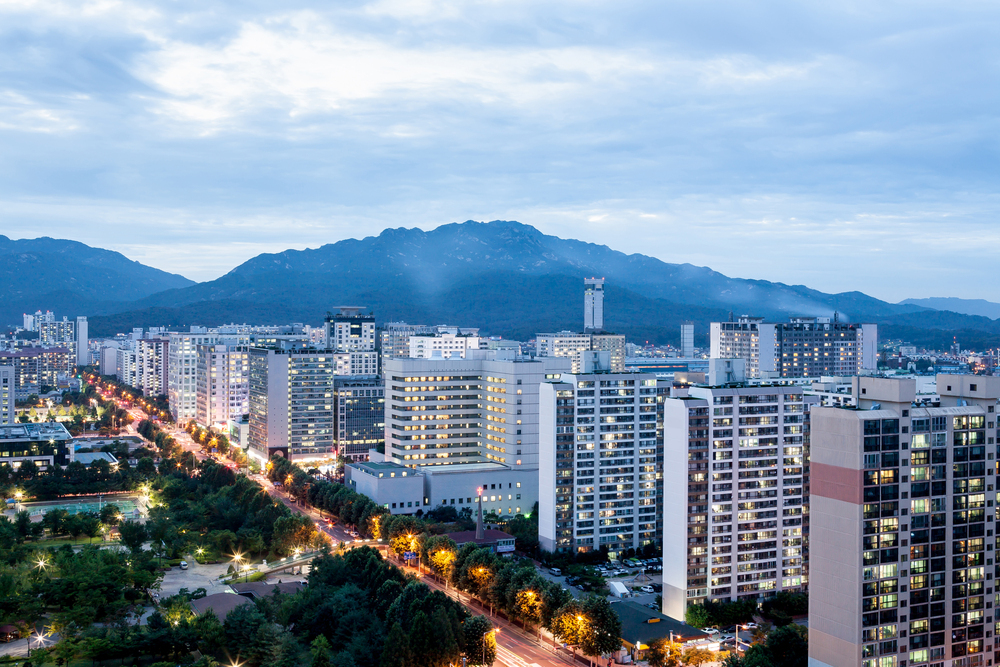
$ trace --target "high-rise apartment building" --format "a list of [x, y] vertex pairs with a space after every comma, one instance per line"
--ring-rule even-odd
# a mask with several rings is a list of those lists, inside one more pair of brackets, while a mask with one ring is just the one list
[[590, 351], [608, 351], [610, 355], [610, 371], [615, 372], [624, 372], [625, 349], [626, 345], [624, 335], [604, 333], [600, 334], [576, 333], [569, 331], [562, 331], [554, 333], [542, 333], [536, 334], [536, 356], [541, 357], [562, 357], [570, 359], [572, 363], [572, 372], [577, 373], [582, 371], [584, 355]]
[[142, 391], [145, 396], [153, 397], [168, 394], [169, 344], [169, 339], [163, 338], [145, 338], [135, 341], [136, 384], [132, 385]]
[[0, 425], [11, 425], [15, 423], [16, 414], [15, 409], [15, 374], [13, 365], [0, 364]]
[[657, 382], [654, 374], [586, 373], [563, 375], [561, 379], [542, 384], [539, 391], [540, 462], [539, 467], [539, 539], [542, 547], [549, 551], [587, 552], [605, 548], [614, 556], [627, 549], [658, 541], [656, 508], [657, 440]]
[[116, 362], [115, 369], [115, 373], [116, 377], [121, 384], [131, 387], [137, 387], [139, 383], [138, 376], [138, 357], [134, 342], [129, 342], [114, 350]]
[[997, 411], [1000, 389], [999, 377], [937, 375], [938, 404], [916, 400], [916, 380], [861, 377], [852, 381], [857, 408], [820, 407], [813, 410], [811, 447], [809, 663], [815, 667], [851, 665], [866, 667], [966, 667], [994, 664], [1000, 659], [994, 609], [996, 602], [995, 523]]
[[[38, 324], [39, 342], [39, 347], [63, 347], [69, 349], [73, 354], [73, 365], [76, 365], [79, 354], [79, 346], [77, 342], [76, 323], [64, 317], [61, 321], [44, 321]], [[86, 346], [84, 346], [84, 355], [86, 352]]]
[[604, 328], [604, 312], [603, 307], [605, 278], [586, 278], [584, 281], [585, 286], [584, 297], [584, 330], [589, 332], [594, 331], [602, 331]]
[[0, 364], [6, 364], [14, 367], [14, 387], [17, 399], [23, 399], [32, 394], [38, 394], [43, 387], [58, 388], [60, 375], [67, 377], [75, 366], [75, 353], [65, 347], [27, 347], [12, 351], [4, 350], [0, 351]]
[[385, 445], [385, 388], [382, 379], [377, 377], [339, 377], [334, 378], [334, 400], [333, 405], [335, 446], [339, 455], [351, 461], [363, 461], [368, 459], [369, 451]]
[[276, 453], [293, 460], [321, 460], [335, 457], [333, 403], [335, 369], [332, 351], [305, 349], [292, 344], [269, 348], [251, 347], [249, 351], [249, 453], [265, 461]]
[[726, 386], [694, 387], [675, 390], [674, 397], [663, 399], [664, 475], [664, 506], [672, 509], [663, 516], [663, 612], [674, 618], [683, 618], [688, 604], [714, 600], [760, 599], [783, 591], [801, 591], [806, 582], [804, 533], [810, 401], [799, 387], [734, 383]]
[[219, 340], [219, 335], [213, 331], [195, 331], [186, 333], [167, 333], [168, 344], [168, 399], [175, 421], [186, 422], [197, 418], [197, 380], [198, 346], [216, 344]]
[[783, 323], [769, 323], [760, 318], [741, 317], [736, 321], [710, 323], [711, 358], [738, 358], [746, 361], [748, 378], [787, 378], [858, 374], [863, 370], [877, 370], [877, 325], [844, 323], [824, 317], [808, 318], [795, 318]]
[[362, 307], [340, 307], [338, 313], [327, 316], [325, 323], [327, 348], [343, 356], [338, 357], [338, 374], [351, 375], [372, 375], [378, 373], [378, 353], [376, 349], [376, 331], [374, 315], [362, 313]]
[[215, 344], [217, 345], [200, 345], [197, 349], [196, 401], [197, 405], [197, 421], [203, 425], [214, 426], [227, 425], [249, 412], [249, 350], [247, 346], [237, 345]]

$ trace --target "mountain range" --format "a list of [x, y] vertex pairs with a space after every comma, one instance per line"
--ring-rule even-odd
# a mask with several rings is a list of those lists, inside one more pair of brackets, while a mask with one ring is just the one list
[[116, 253], [73, 242], [48, 239], [15, 242], [0, 236], [0, 259], [21, 258], [21, 269], [4, 268], [0, 285], [14, 285], [16, 276], [43, 270], [45, 280], [17, 281], [17, 297], [0, 303], [0, 322], [20, 323], [20, 313], [49, 309], [67, 315], [88, 314], [92, 336], [109, 335], [135, 327], [209, 325], [231, 322], [281, 323], [298, 322], [318, 324], [329, 310], [344, 304], [372, 307], [378, 320], [431, 324], [446, 323], [480, 327], [486, 332], [524, 340], [540, 331], [582, 328], [583, 277], [600, 276], [606, 278], [605, 327], [637, 341], [678, 342], [680, 322], [694, 321], [701, 345], [707, 340], [708, 323], [744, 313], [780, 320], [792, 316], [840, 316], [842, 320], [875, 322], [883, 326], [882, 337], [902, 338], [919, 345], [947, 346], [956, 335], [964, 345], [989, 346], [1000, 342], [1000, 322], [988, 317], [934, 309], [919, 303], [890, 304], [859, 292], [830, 294], [799, 285], [731, 278], [710, 269], [686, 264], [671, 264], [640, 254], [628, 255], [600, 245], [546, 235], [531, 226], [512, 221], [466, 222], [432, 229], [387, 229], [377, 236], [339, 241], [316, 248], [258, 255], [216, 280], [198, 283], [133, 262]]

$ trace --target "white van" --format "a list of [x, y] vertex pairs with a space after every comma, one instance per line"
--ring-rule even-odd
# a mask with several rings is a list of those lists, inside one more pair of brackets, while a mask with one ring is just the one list
[[550, 568], [550, 573], [555, 576], [562, 576], [562, 574], [561, 569], [557, 568]]

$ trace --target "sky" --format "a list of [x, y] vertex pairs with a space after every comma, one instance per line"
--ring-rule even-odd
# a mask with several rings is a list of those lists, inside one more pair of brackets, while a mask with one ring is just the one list
[[450, 0], [344, 0], [334, 3], [181, 0], [154, 2], [0, 0], [0, 233], [12, 238], [59, 237], [113, 249], [141, 262], [197, 280], [211, 280], [261, 252], [310, 247], [377, 234], [387, 227], [424, 227], [465, 220], [519, 220], [550, 234], [712, 268], [728, 275], [806, 285], [828, 292], [859, 290], [889, 301], [938, 295], [1000, 300], [995, 250], [1000, 242], [1000, 79], [1000, 3], [984, 2], [825, 2]]

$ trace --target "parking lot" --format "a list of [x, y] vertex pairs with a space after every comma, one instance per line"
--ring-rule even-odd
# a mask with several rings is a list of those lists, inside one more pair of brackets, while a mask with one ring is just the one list
[[[630, 592], [629, 599], [655, 608], [656, 597], [662, 593], [662, 571], [650, 571], [654, 568], [659, 569], [660, 559], [652, 559], [651, 563], [643, 563], [638, 567], [616, 562], [586, 566], [593, 574], [603, 580], [606, 585], [615, 582], [620, 583]], [[573, 576], [567, 572], [557, 573], [546, 567], [540, 565], [539, 572], [542, 577], [559, 583], [577, 598], [587, 594], [582, 582], [577, 583]], [[618, 599], [609, 588], [605, 593], [611, 599]]]

